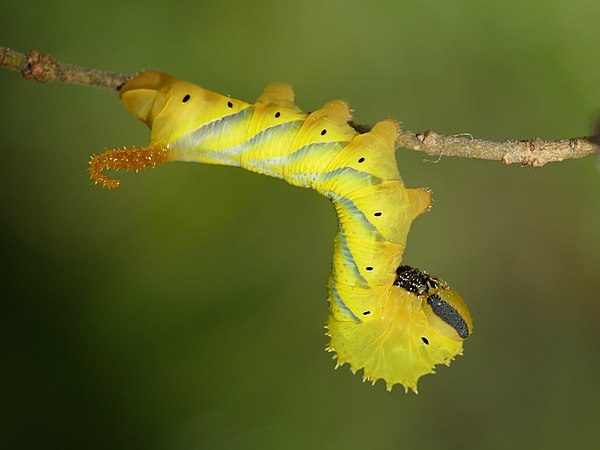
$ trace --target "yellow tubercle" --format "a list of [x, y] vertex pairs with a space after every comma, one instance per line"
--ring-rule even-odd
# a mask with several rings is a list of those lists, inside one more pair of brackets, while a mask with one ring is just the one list
[[264, 90], [261, 96], [256, 101], [257, 104], [270, 104], [275, 105], [297, 112], [302, 112], [295, 104], [295, 95], [291, 86], [285, 83], [270, 83]]
[[429, 190], [425, 188], [417, 188], [415, 189], [407, 189], [408, 196], [409, 200], [409, 204], [408, 213], [410, 217], [415, 218], [420, 215], [426, 212], [430, 209], [431, 205], [431, 194]]

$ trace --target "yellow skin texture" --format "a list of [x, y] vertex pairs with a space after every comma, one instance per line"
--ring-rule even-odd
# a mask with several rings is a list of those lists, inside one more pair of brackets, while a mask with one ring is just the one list
[[[307, 115], [295, 105], [292, 88], [282, 83], [270, 84], [255, 104], [227, 97], [159, 72], [142, 72], [126, 83], [121, 90], [120, 97], [126, 108], [151, 128], [151, 146], [168, 149], [168, 160], [239, 166], [252, 171], [280, 178], [294, 185], [311, 188], [331, 199], [338, 216], [338, 231], [334, 244], [332, 271], [328, 285], [330, 312], [327, 326], [330, 343], [327, 350], [336, 352], [338, 366], [348, 362], [353, 372], [364, 369], [364, 379], [374, 382], [382, 378], [390, 390], [395, 383], [416, 391], [419, 377], [432, 372], [436, 364], [447, 364], [462, 351], [462, 341], [453, 328], [434, 314], [423, 297], [393, 285], [412, 221], [430, 207], [430, 195], [426, 189], [406, 189], [399, 174], [395, 157], [395, 142], [399, 127], [395, 120], [380, 121], [369, 133], [359, 134], [347, 123], [351, 119], [349, 106], [344, 101], [334, 101]], [[464, 319], [472, 332], [471, 315], [460, 297], [447, 285], [440, 294]]]

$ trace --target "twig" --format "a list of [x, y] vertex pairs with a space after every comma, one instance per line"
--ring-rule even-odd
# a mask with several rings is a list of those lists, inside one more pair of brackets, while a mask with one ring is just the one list
[[542, 167], [547, 163], [580, 158], [598, 153], [600, 148], [594, 136], [548, 141], [536, 138], [528, 140], [496, 142], [470, 138], [462, 136], [446, 136], [430, 131], [415, 133], [403, 130], [397, 141], [398, 146], [407, 148], [417, 151], [422, 151], [435, 156], [458, 156], [462, 157], [501, 161], [505, 164], [517, 163], [525, 166]]
[[57, 81], [65, 83], [99, 87], [114, 90], [118, 90], [132, 75], [102, 71], [59, 62], [53, 59], [50, 55], [44, 54], [34, 51], [29, 52], [27, 55], [10, 49], [5, 47], [0, 47], [0, 66], [19, 71], [25, 79], [33, 78], [36, 82], [43, 83], [51, 81]]
[[[599, 135], [552, 141], [546, 141], [538, 138], [529, 140], [497, 142], [475, 139], [468, 135], [445, 136], [432, 131], [416, 132], [402, 129], [397, 140], [398, 147], [402, 147], [436, 156], [450, 156], [501, 161], [506, 164], [516, 163], [527, 166], [540, 167], [547, 163], [588, 156], [600, 153], [600, 142]], [[28, 55], [0, 46], [0, 66], [18, 71], [27, 79], [32, 78], [41, 83], [53, 81], [118, 90], [133, 75], [114, 73], [85, 68], [56, 61], [51, 56], [32, 51]], [[370, 126], [351, 123], [360, 132], [368, 131]]]

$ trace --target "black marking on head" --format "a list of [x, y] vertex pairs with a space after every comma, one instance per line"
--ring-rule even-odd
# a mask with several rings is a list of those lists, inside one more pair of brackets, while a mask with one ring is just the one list
[[442, 300], [440, 296], [436, 294], [431, 294], [426, 301], [431, 307], [433, 312], [437, 316], [453, 328], [454, 328], [458, 335], [463, 339], [469, 336], [469, 330], [466, 322], [457, 310], [448, 303]]
[[421, 337], [421, 340], [427, 345], [429, 345], [429, 342], [427, 338], [425, 337]]
[[359, 158], [358, 163], [360, 163], [364, 162], [365, 158], [364, 157], [360, 157], [362, 158]]
[[182, 102], [184, 103], [188, 101], [191, 97], [189, 94], [187, 94], [183, 97]]
[[362, 314], [366, 316], [370, 314], [372, 312], [370, 311], [366, 310], [368, 311], [364, 311]]
[[439, 279], [435, 277], [431, 276], [427, 276], [427, 278], [426, 282], [427, 286], [433, 289], [437, 289], [439, 286]]
[[233, 103], [230, 101], [228, 101], [227, 105], [230, 109], [231, 108], [233, 107]]
[[280, 112], [276, 112], [275, 117], [275, 118], [279, 118], [281, 115], [281, 113]]
[[393, 284], [417, 295], [423, 295], [428, 293], [430, 289], [436, 289], [441, 286], [444, 287], [444, 283], [436, 277], [428, 274], [410, 266], [402, 265], [396, 271], [396, 278]]

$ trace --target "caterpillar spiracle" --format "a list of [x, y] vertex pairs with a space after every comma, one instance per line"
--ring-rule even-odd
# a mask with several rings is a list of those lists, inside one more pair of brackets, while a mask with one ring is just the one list
[[104, 169], [142, 169], [173, 160], [235, 166], [281, 179], [293, 185], [313, 189], [331, 200], [337, 213], [338, 225], [334, 244], [332, 270], [328, 283], [329, 316], [326, 328], [330, 341], [326, 350], [336, 352], [337, 366], [348, 363], [354, 373], [363, 368], [363, 379], [374, 382], [383, 378], [389, 391], [397, 383], [416, 392], [418, 378], [433, 371], [437, 364], [448, 364], [457, 355], [462, 354], [463, 340], [473, 332], [471, 315], [463, 300], [452, 287], [438, 278], [401, 264], [409, 229], [413, 220], [429, 208], [431, 200], [429, 190], [406, 188], [400, 176], [395, 157], [395, 142], [399, 129], [396, 120], [384, 120], [362, 134], [352, 125], [349, 105], [337, 99], [310, 113], [303, 112], [294, 104], [294, 93], [290, 86], [280, 83], [270, 84], [254, 104], [230, 98], [160, 72], [148, 71], [134, 76], [120, 89], [120, 98], [127, 110], [151, 128], [150, 144], [146, 147], [108, 151], [92, 157], [89, 170], [91, 178], [106, 187], [115, 188], [120, 182], [103, 174]]

